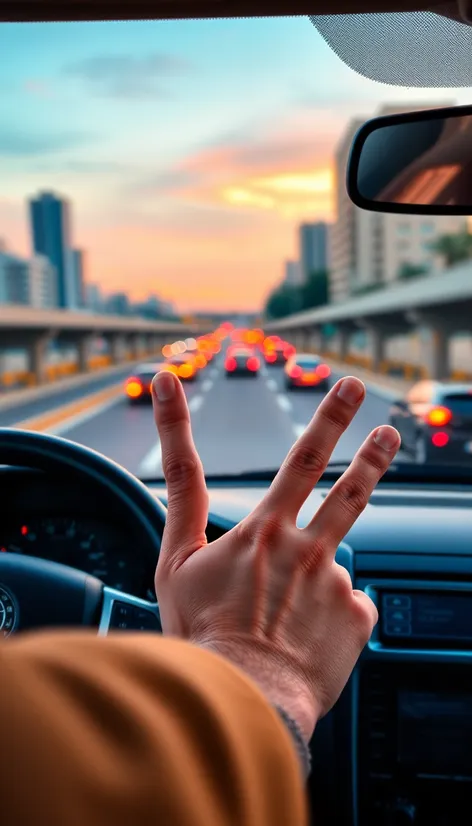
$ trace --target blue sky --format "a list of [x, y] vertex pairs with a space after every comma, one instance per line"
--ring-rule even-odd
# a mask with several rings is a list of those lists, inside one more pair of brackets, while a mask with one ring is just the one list
[[251, 20], [0, 25], [0, 234], [13, 251], [27, 253], [29, 245], [25, 198], [41, 189], [56, 190], [73, 203], [74, 241], [87, 250], [87, 276], [107, 290], [126, 289], [138, 298], [154, 290], [176, 301], [180, 307], [256, 307], [281, 276], [284, 259], [296, 254], [296, 225], [302, 220], [333, 217], [331, 167], [334, 148], [350, 116], [370, 116], [382, 102], [466, 101], [465, 92], [395, 89], [361, 78], [345, 66], [322, 40], [307, 17]]

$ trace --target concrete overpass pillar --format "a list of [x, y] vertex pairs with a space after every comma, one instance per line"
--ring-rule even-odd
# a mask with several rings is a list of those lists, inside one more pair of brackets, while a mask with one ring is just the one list
[[425, 365], [431, 379], [441, 381], [448, 378], [450, 374], [450, 365], [449, 342], [451, 331], [445, 326], [440, 323], [424, 328], [420, 332], [421, 348], [422, 356], [421, 363]]
[[385, 359], [385, 354], [386, 336], [380, 327], [373, 327], [369, 329], [369, 334], [372, 360], [371, 363], [373, 372], [380, 372], [382, 364]]
[[46, 374], [48, 350], [51, 339], [51, 335], [47, 334], [40, 334], [32, 339], [28, 346], [28, 372], [32, 374], [34, 382], [37, 386], [46, 382]]
[[76, 343], [77, 353], [77, 364], [79, 372], [87, 372], [89, 369], [89, 362], [92, 350], [92, 346], [94, 342], [95, 336], [91, 335], [85, 335], [78, 338]]
[[349, 347], [350, 343], [351, 331], [348, 327], [340, 326], [338, 329], [338, 351], [339, 357], [341, 362], [345, 362], [349, 354]]
[[324, 346], [324, 341], [322, 332], [321, 328], [313, 328], [307, 336], [308, 349], [318, 354], [322, 353]]
[[114, 334], [109, 337], [109, 347], [111, 359], [113, 364], [119, 364], [125, 360], [126, 352], [126, 342], [124, 334]]

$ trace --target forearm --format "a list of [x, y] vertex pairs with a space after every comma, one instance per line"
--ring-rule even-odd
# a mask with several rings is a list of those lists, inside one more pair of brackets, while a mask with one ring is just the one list
[[[0, 646], [0, 711], [3, 744], [0, 759], [0, 788], [4, 818], [11, 822], [46, 823], [50, 826], [99, 826], [133, 826], [140, 821], [191, 826], [233, 825], [249, 826], [305, 826], [307, 820], [302, 775], [290, 735], [281, 718], [245, 676], [221, 658], [180, 641], [144, 635], [115, 635], [102, 640], [84, 633], [48, 634], [19, 638]], [[29, 787], [26, 795], [5, 778], [24, 777]]]

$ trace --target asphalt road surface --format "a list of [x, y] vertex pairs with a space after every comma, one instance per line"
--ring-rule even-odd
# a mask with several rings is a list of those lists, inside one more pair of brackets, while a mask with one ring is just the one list
[[[207, 474], [237, 473], [278, 468], [288, 450], [306, 426], [322, 398], [322, 394], [311, 390], [285, 391], [282, 367], [264, 366], [257, 377], [226, 377], [220, 357], [206, 367], [194, 383], [188, 383], [185, 387], [191, 413], [194, 438]], [[97, 450], [116, 461], [141, 478], [162, 478], [161, 452], [150, 405], [131, 406], [122, 394], [66, 430], [62, 428], [61, 435]], [[368, 394], [361, 411], [341, 439], [332, 458], [336, 461], [349, 460], [366, 436], [374, 427], [387, 421], [388, 402], [373, 394]], [[14, 410], [7, 415], [20, 421]]]

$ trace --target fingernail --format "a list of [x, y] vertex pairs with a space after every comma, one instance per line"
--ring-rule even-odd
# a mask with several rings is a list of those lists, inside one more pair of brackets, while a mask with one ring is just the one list
[[152, 385], [153, 391], [158, 401], [163, 402], [170, 400], [174, 396], [175, 390], [175, 385], [173, 375], [167, 372], [163, 372], [156, 375], [153, 380]]
[[375, 443], [385, 450], [389, 451], [394, 449], [399, 444], [399, 435], [395, 429], [389, 426], [382, 426], [377, 431], [374, 436]]
[[361, 400], [364, 394], [364, 386], [360, 380], [353, 377], [346, 377], [341, 383], [336, 394], [341, 400], [350, 405], [355, 405]]

